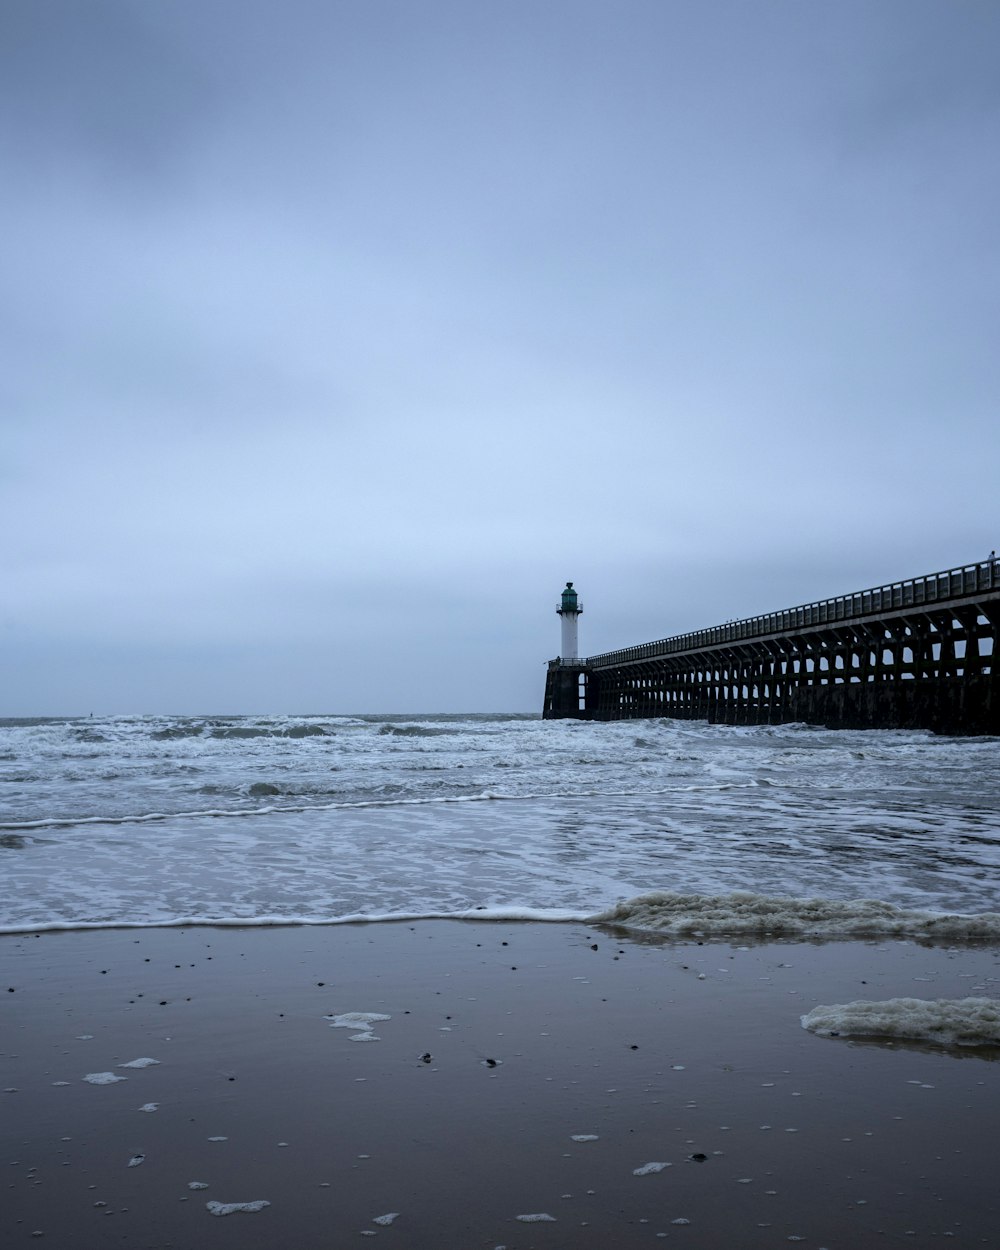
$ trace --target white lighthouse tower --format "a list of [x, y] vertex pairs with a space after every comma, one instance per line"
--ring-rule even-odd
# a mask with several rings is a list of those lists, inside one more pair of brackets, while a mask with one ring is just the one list
[[583, 610], [583, 605], [578, 602], [578, 597], [572, 582], [568, 582], [562, 593], [560, 605], [556, 609], [561, 618], [561, 645], [560, 660], [562, 664], [579, 664], [578, 629], [578, 618]]

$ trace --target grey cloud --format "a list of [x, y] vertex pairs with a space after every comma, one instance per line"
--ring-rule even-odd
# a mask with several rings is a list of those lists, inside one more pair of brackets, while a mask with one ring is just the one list
[[8, 151], [38, 173], [49, 173], [55, 163], [89, 165], [106, 178], [140, 181], [155, 178], [161, 188], [202, 122], [212, 100], [212, 88], [194, 58], [185, 54], [144, 17], [144, 6], [122, 0], [43, 0], [7, 0], [0, 10], [0, 102], [5, 120], [3, 134]]

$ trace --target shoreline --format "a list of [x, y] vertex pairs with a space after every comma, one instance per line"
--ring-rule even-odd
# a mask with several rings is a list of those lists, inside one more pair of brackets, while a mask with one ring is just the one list
[[[474, 918], [323, 925], [81, 929], [0, 935], [4, 1142], [8, 1189], [0, 1220], [6, 1246], [37, 1240], [82, 1250], [116, 1241], [129, 1246], [330, 1247], [373, 1235], [399, 1247], [624, 1247], [654, 1245], [769, 1247], [800, 1238], [805, 1246], [930, 1245], [951, 1234], [968, 1244], [993, 1244], [1000, 1217], [991, 1164], [1000, 1073], [996, 1052], [814, 1037], [799, 1018], [817, 1006], [862, 998], [995, 996], [1000, 983], [1000, 949], [993, 945], [950, 947], [884, 938], [823, 943], [799, 939], [670, 939], [587, 924]], [[327, 1019], [348, 1012], [390, 1017], [353, 1030]], [[271, 1205], [218, 1218], [205, 1205], [257, 1202]], [[120, 1078], [101, 1087], [83, 1079], [104, 1071]]]
[[180, 929], [268, 929], [292, 927], [312, 928], [433, 921], [487, 923], [579, 924], [627, 936], [636, 941], [693, 940], [760, 942], [795, 940], [807, 942], [909, 940], [927, 944], [1000, 944], [1000, 911], [922, 910], [864, 897], [846, 898], [765, 894], [747, 890], [701, 893], [656, 890], [621, 899], [599, 911], [502, 904], [446, 909], [431, 907], [408, 911], [321, 915], [270, 913], [251, 917], [182, 915], [106, 920], [57, 920], [0, 924], [0, 937], [81, 931]]

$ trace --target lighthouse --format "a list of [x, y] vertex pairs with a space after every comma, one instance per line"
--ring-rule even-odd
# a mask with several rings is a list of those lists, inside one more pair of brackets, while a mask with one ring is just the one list
[[594, 719], [598, 696], [597, 687], [590, 669], [578, 654], [577, 622], [583, 608], [572, 582], [567, 582], [556, 610], [561, 619], [561, 654], [555, 659], [549, 660], [543, 708], [543, 719]]
[[572, 582], [567, 582], [561, 596], [561, 601], [556, 610], [561, 619], [561, 644], [560, 659], [562, 664], [579, 664], [578, 629], [577, 622], [583, 608]]

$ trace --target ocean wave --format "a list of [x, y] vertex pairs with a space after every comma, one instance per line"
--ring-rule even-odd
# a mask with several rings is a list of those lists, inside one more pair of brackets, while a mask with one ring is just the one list
[[[196, 927], [262, 928], [396, 923], [429, 920], [578, 923], [593, 927], [613, 927], [666, 940], [717, 939], [802, 939], [812, 941], [844, 941], [880, 938], [920, 940], [939, 943], [1000, 942], [1000, 913], [960, 914], [906, 910], [878, 900], [840, 900], [759, 895], [741, 891], [723, 895], [660, 893], [641, 896], [596, 914], [580, 909], [512, 904], [451, 908], [431, 907], [325, 915], [310, 913], [244, 915], [220, 913], [212, 915], [151, 913], [138, 918], [64, 919], [0, 924], [0, 934], [56, 931]], [[833, 1027], [825, 1017], [815, 1014], [817, 1033]], [[816, 1013], [841, 1011], [841, 1007], [816, 1008]]]
[[292, 915], [240, 916], [226, 915], [214, 916], [152, 917], [136, 920], [54, 921], [31, 924], [0, 924], [0, 935], [91, 930], [167, 928], [236, 928], [327, 927], [351, 924], [381, 924], [436, 920], [485, 922], [564, 923], [587, 923], [584, 914], [577, 911], [516, 906], [486, 906], [451, 910], [422, 910], [347, 914], [339, 916]]
[[205, 727], [203, 723], [173, 725], [162, 729], [151, 731], [149, 736], [152, 740], [163, 741], [169, 741], [201, 736]]
[[140, 814], [42, 818], [34, 821], [0, 823], [0, 830], [16, 831], [43, 828], [65, 828], [82, 825], [149, 823], [173, 820], [212, 818], [223, 819], [337, 810], [475, 802], [576, 796], [537, 796], [503, 795], [487, 791], [476, 794], [439, 796], [419, 798], [385, 799], [320, 804], [270, 805], [248, 808], [212, 808], [171, 812], [153, 812]]
[[709, 895], [665, 891], [646, 894], [616, 904], [613, 908], [589, 918], [589, 922], [677, 937], [705, 936], [714, 937], [749, 936], [818, 938], [828, 940], [878, 937], [1000, 941], [1000, 913], [960, 914], [901, 909], [887, 902], [869, 899], [841, 900], [762, 895], [746, 891]]
[[[148, 736], [150, 740], [167, 742], [202, 737], [221, 740], [236, 739], [242, 740], [276, 738], [293, 739], [333, 736], [336, 730], [326, 722], [310, 721], [289, 724], [285, 722], [268, 721], [253, 723], [227, 723], [209, 720], [195, 720], [176, 723], [150, 730]], [[356, 724], [360, 722], [346, 720], [345, 724]]]
[[[523, 793], [505, 793], [487, 789], [473, 793], [341, 801], [329, 803], [308, 803], [229, 808], [207, 808], [144, 813], [49, 817], [25, 821], [0, 821], [0, 830], [16, 831], [43, 828], [68, 828], [79, 825], [118, 825], [207, 818], [240, 818], [338, 810], [457, 803], [554, 801], [570, 802], [596, 798], [627, 799], [663, 794], [724, 791], [736, 788], [749, 788], [750, 782], [684, 785], [654, 790], [571, 790]], [[247, 790], [248, 795], [271, 796], [274, 783], [251, 784]], [[199, 793], [214, 793], [210, 786], [201, 786]]]

